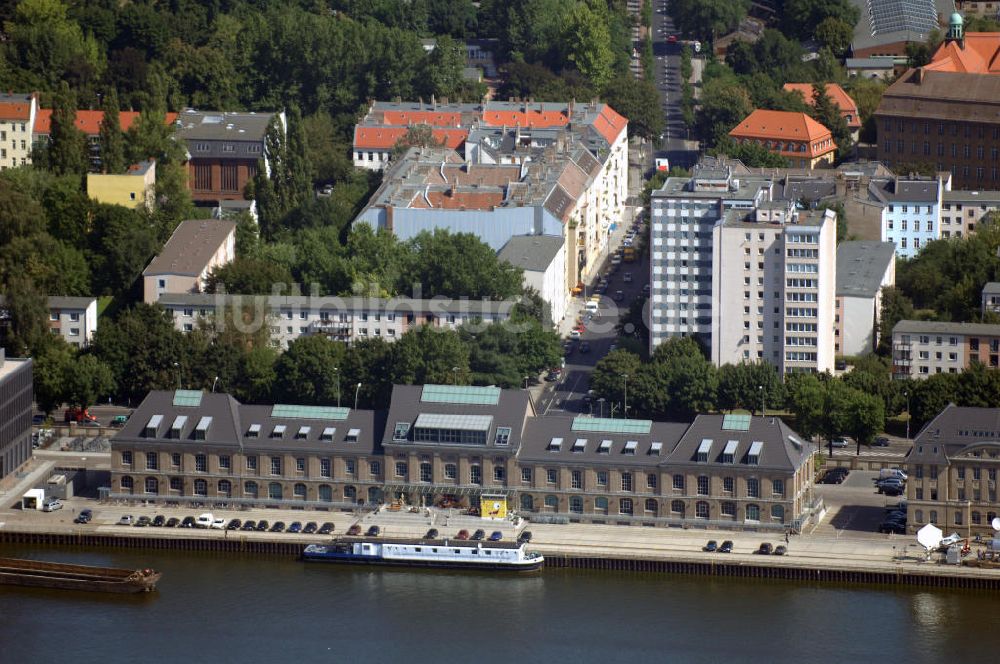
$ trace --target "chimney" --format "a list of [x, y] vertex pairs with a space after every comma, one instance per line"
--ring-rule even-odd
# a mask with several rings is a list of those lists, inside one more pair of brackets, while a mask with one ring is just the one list
[[434, 94], [432, 94], [430, 104], [431, 102], [431, 107], [432, 109], [436, 109], [436, 99]]

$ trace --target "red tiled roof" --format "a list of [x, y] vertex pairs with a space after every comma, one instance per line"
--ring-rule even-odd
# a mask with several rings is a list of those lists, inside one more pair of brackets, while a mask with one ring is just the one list
[[[730, 131], [729, 135], [737, 139], [755, 139], [765, 144], [769, 141], [784, 143], [789, 141], [808, 142], [807, 152], [780, 150], [781, 154], [798, 157], [807, 155], [812, 158], [824, 155], [836, 149], [830, 130], [825, 127], [804, 113], [757, 109]], [[829, 141], [829, 145], [819, 146], [815, 145], [821, 141]]]
[[29, 100], [24, 101], [10, 102], [0, 102], [0, 119], [7, 121], [16, 120], [26, 120], [30, 119], [30, 115], [31, 105]]
[[964, 48], [959, 46], [958, 42], [950, 41], [943, 42], [933, 56], [931, 62], [924, 68], [928, 70], [963, 73], [1000, 74], [1000, 33], [992, 32], [970, 32], [964, 34]]
[[[77, 110], [75, 121], [75, 126], [88, 136], [98, 136], [100, 129], [100, 125], [103, 118], [103, 111]], [[51, 121], [52, 109], [41, 109], [37, 110], [33, 133], [40, 134], [49, 134], [51, 130]], [[139, 112], [131, 111], [120, 111], [119, 120], [122, 131], [127, 131], [141, 114]], [[166, 113], [165, 124], [172, 124], [177, 118], [177, 113]]]
[[[367, 127], [356, 125], [353, 144], [355, 148], [363, 150], [368, 149], [391, 149], [401, 137], [405, 135], [408, 127]], [[437, 141], [444, 141], [444, 145], [452, 149], [456, 149], [464, 143], [468, 135], [468, 129], [435, 129], [431, 132]]]
[[594, 122], [594, 128], [608, 141], [609, 145], [613, 144], [627, 125], [628, 120], [618, 113], [608, 105], [604, 105], [603, 109]]
[[[854, 101], [838, 83], [827, 83], [825, 90], [827, 94], [845, 117], [848, 125], [852, 130], [861, 126], [857, 106]], [[813, 87], [810, 83], [786, 83], [783, 87], [784, 91], [799, 92], [809, 106], [814, 106]]]
[[429, 206], [423, 192], [416, 193], [411, 201], [410, 207], [426, 209], [430, 208], [437, 209], [468, 209], [489, 210], [501, 204], [505, 198], [502, 192], [456, 192], [450, 191], [429, 191], [426, 195], [430, 202]]
[[398, 125], [405, 126], [415, 124], [425, 124], [440, 127], [456, 127], [461, 126], [462, 117], [460, 112], [418, 111], [388, 111], [383, 112], [383, 120], [385, 125]]
[[523, 111], [506, 111], [486, 110], [483, 114], [483, 123], [488, 126], [506, 126], [511, 127], [515, 126], [528, 127], [562, 127], [568, 123], [568, 116], [563, 111], [537, 111], [533, 110]]

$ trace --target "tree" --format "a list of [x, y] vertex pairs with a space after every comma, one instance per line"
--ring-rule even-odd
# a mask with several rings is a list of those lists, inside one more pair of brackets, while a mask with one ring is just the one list
[[640, 383], [644, 388], [641, 393], [645, 398], [640, 404], [648, 415], [673, 420], [690, 420], [697, 414], [715, 409], [718, 377], [716, 368], [704, 355], [698, 343], [689, 337], [669, 339], [654, 351], [651, 363], [642, 367], [640, 371]]
[[205, 290], [209, 293], [226, 293], [248, 295], [268, 295], [289, 291], [294, 280], [290, 272], [284, 267], [269, 261], [251, 257], [238, 257], [231, 262], [212, 269], [206, 283]]
[[751, 167], [778, 168], [787, 168], [790, 164], [789, 160], [783, 156], [770, 150], [764, 145], [754, 142], [738, 142], [726, 135], [719, 140], [714, 149], [710, 150], [710, 154], [725, 155], [733, 159], [738, 159], [745, 165]]
[[522, 291], [522, 271], [506, 262], [499, 261], [494, 250], [471, 233], [452, 233], [446, 230], [438, 229], [433, 231], [423, 231], [408, 243], [413, 255], [404, 277], [405, 281], [400, 286], [414, 297], [432, 298], [440, 296], [456, 298], [465, 297], [472, 299], [505, 299], [513, 297]]
[[711, 41], [732, 31], [746, 15], [751, 3], [746, 0], [677, 0], [671, 4], [672, 14], [677, 25], [684, 34], [705, 41]]
[[754, 413], [765, 404], [769, 404], [773, 408], [779, 408], [784, 402], [784, 389], [776, 369], [766, 361], [750, 363], [728, 364], [721, 366], [718, 373], [719, 386], [718, 391], [718, 408], [727, 410], [746, 409]]
[[46, 297], [37, 290], [31, 278], [22, 274], [14, 274], [7, 279], [4, 294], [5, 301], [3, 307], [6, 316], [3, 345], [8, 355], [16, 357], [24, 357], [38, 353], [51, 339], [48, 323], [48, 307]]
[[859, 17], [859, 10], [847, 0], [784, 0], [780, 15], [782, 19], [782, 28], [784, 32], [793, 38], [804, 41], [815, 36], [818, 29], [829, 18], [835, 19], [849, 26], [853, 26], [857, 24]]
[[796, 422], [796, 430], [804, 436], [811, 439], [823, 430], [825, 388], [822, 381], [815, 374], [790, 374], [786, 383], [787, 403], [788, 409], [794, 414]]
[[83, 252], [43, 232], [29, 237], [20, 237], [0, 247], [0, 283], [9, 283], [13, 275], [20, 274], [29, 277], [40, 292], [50, 295], [91, 296], [90, 271]]
[[878, 340], [878, 352], [882, 355], [890, 355], [892, 347], [892, 330], [900, 320], [912, 319], [914, 315], [914, 308], [912, 302], [898, 287], [888, 286], [882, 288], [882, 300], [880, 316], [877, 330]]
[[[591, 376], [590, 384], [591, 388], [597, 396], [606, 400], [610, 409], [613, 404], [623, 404], [625, 397], [626, 376], [632, 377], [633, 381], [631, 393], [633, 410], [637, 396], [640, 401], [645, 399], [642, 392], [636, 392], [635, 377], [640, 374], [640, 370], [643, 365], [640, 356], [624, 350], [616, 350], [610, 352], [597, 363]], [[616, 411], [622, 412], [619, 406]], [[607, 410], [605, 416], [612, 411]]]
[[391, 159], [395, 159], [406, 153], [411, 147], [440, 147], [444, 145], [444, 139], [440, 140], [434, 136], [434, 128], [426, 124], [416, 124], [408, 127], [403, 135], [394, 144], [391, 154]]
[[410, 330], [392, 345], [395, 360], [392, 370], [393, 381], [405, 385], [422, 385], [428, 383], [453, 384], [464, 384], [468, 382], [469, 374], [469, 350], [455, 331], [422, 325]]
[[837, 146], [839, 160], [844, 158], [853, 150], [853, 141], [850, 130], [845, 119], [842, 114], [840, 109], [826, 92], [825, 85], [813, 84], [813, 104], [810, 110], [813, 118], [829, 129]]
[[855, 439], [857, 447], [856, 453], [860, 455], [860, 448], [862, 444], [870, 445], [877, 434], [885, 429], [885, 407], [882, 399], [875, 395], [852, 389], [846, 404], [846, 413], [847, 431]]
[[[611, 49], [611, 41], [607, 22], [585, 2], [576, 4], [571, 12], [563, 39], [567, 54], [566, 59], [573, 63], [590, 81], [595, 88], [602, 89], [611, 79], [613, 75], [614, 54]], [[606, 4], [604, 8], [606, 14]]]
[[67, 385], [64, 378], [74, 365], [75, 355], [72, 348], [60, 337], [53, 337], [53, 343], [47, 344], [45, 348], [40, 352], [33, 355], [33, 377], [34, 399], [37, 406], [44, 414], [49, 415], [61, 405], [67, 401]]
[[151, 259], [161, 248], [156, 232], [145, 215], [119, 205], [92, 204], [91, 209], [94, 228], [91, 235], [93, 250], [89, 261], [94, 267], [95, 293], [118, 294], [126, 291], [136, 282]]
[[433, 50], [427, 55], [426, 66], [427, 70], [425, 91], [428, 96], [435, 95], [446, 98], [455, 99], [463, 89], [464, 83], [462, 74], [466, 57], [464, 44], [447, 35], [441, 35], [436, 38], [436, 44]]
[[832, 53], [840, 58], [849, 48], [853, 38], [854, 24], [850, 24], [839, 18], [829, 16], [821, 21], [816, 27], [815, 36], [819, 42], [829, 48]]
[[337, 399], [337, 382], [335, 368], [343, 365], [346, 355], [346, 346], [323, 335], [309, 335], [301, 337], [290, 343], [287, 350], [279, 357], [275, 366], [276, 381], [274, 388], [274, 400], [288, 403], [311, 404], [317, 405], [334, 403]]
[[82, 175], [87, 171], [88, 163], [87, 143], [85, 135], [75, 125], [77, 107], [76, 96], [65, 81], [62, 81], [54, 99], [50, 130], [50, 142], [48, 150], [48, 159], [50, 170], [59, 175]]
[[114, 388], [112, 374], [108, 366], [90, 354], [84, 354], [71, 363], [64, 365], [63, 378], [63, 383], [66, 395], [66, 402], [84, 409], [95, 403], [102, 397], [109, 395]]
[[45, 217], [44, 210], [35, 198], [19, 191], [9, 184], [0, 186], [0, 246], [11, 242], [14, 238], [28, 236], [39, 230], [39, 220]]
[[123, 173], [127, 165], [125, 161], [125, 144], [124, 135], [121, 128], [119, 115], [120, 109], [117, 91], [113, 88], [104, 96], [102, 108], [103, 114], [99, 132], [100, 144], [101, 165], [103, 173]]
[[714, 79], [703, 83], [701, 105], [697, 113], [698, 134], [712, 147], [729, 136], [728, 132], [753, 111], [753, 106], [746, 89], [730, 80]]
[[630, 134], [640, 136], [647, 139], [657, 139], [663, 131], [665, 126], [658, 89], [652, 83], [630, 77], [616, 77], [605, 86], [603, 96], [605, 101], [618, 112], [628, 119]]
[[619, 337], [634, 338], [644, 347], [648, 347], [649, 330], [646, 323], [648, 298], [640, 296], [632, 300], [627, 311], [620, 317], [615, 329]]

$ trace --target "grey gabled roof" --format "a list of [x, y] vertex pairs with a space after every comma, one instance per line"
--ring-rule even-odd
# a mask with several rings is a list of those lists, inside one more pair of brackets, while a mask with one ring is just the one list
[[851, 297], [874, 297], [882, 286], [882, 281], [889, 266], [895, 256], [894, 243], [874, 241], [846, 241], [837, 246], [836, 285], [836, 295]]
[[176, 133], [178, 137], [191, 141], [193, 140], [255, 142], [263, 141], [268, 126], [276, 113], [201, 111], [186, 109], [179, 113], [176, 122], [177, 128]]
[[[414, 449], [425, 450], [447, 448], [451, 445], [432, 443], [417, 443], [413, 441], [413, 426], [419, 415], [487, 415], [492, 417], [486, 446], [454, 444], [463, 450], [476, 449], [492, 452], [516, 452], [521, 442], [526, 418], [535, 413], [528, 391], [501, 389], [496, 405], [481, 405], [466, 403], [423, 402], [421, 398], [425, 386], [415, 385], [394, 385], [382, 440], [384, 446], [395, 450]], [[396, 423], [409, 423], [410, 429], [406, 442], [392, 442]], [[511, 430], [507, 446], [494, 446], [497, 427], [509, 427]]]
[[970, 446], [984, 446], [986, 455], [996, 454], [1000, 457], [1000, 408], [959, 407], [951, 403], [922, 428], [915, 438], [913, 447], [909, 455], [908, 462], [917, 463], [946, 464], [948, 456], [953, 456]]
[[86, 309], [97, 300], [93, 297], [56, 296], [49, 296], [46, 301], [50, 309], [56, 308], [63, 309]]
[[498, 254], [498, 260], [507, 262], [526, 271], [543, 272], [549, 267], [564, 245], [564, 238], [555, 236], [536, 235], [512, 236]]
[[178, 225], [158, 256], [154, 258], [143, 272], [144, 276], [163, 274], [198, 276], [203, 272], [209, 261], [219, 248], [235, 230], [236, 224], [233, 220], [184, 220]]
[[[549, 416], [530, 419], [527, 423], [518, 458], [522, 462], [532, 462], [570, 464], [579, 462], [634, 466], [638, 465], [654, 467], [663, 463], [681, 438], [688, 425], [684, 423], [662, 422], [653, 422], [648, 434], [626, 433], [608, 433], [592, 431], [573, 431], [574, 417]], [[562, 438], [562, 443], [558, 452], [549, 448], [552, 438]], [[630, 441], [637, 442], [634, 454], [625, 454], [626, 445]], [[586, 439], [582, 451], [573, 451], [577, 439]], [[662, 449], [658, 454], [650, 452], [654, 442], [661, 442]], [[601, 443], [606, 440], [612, 441], [607, 453], [601, 452]]]
[[[114, 438], [114, 444], [144, 444], [168, 442], [175, 445], [186, 444], [193, 448], [222, 447], [264, 451], [350, 451], [362, 455], [379, 453], [383, 418], [375, 411], [350, 409], [345, 420], [331, 419], [303, 419], [292, 417], [271, 417], [272, 405], [242, 405], [228, 394], [202, 393], [198, 406], [174, 406], [174, 391], [152, 391], [135, 410], [124, 427]], [[212, 418], [206, 440], [193, 440], [193, 434], [201, 419], [206, 416]], [[177, 416], [186, 416], [179, 439], [165, 438]], [[144, 437], [144, 430], [154, 415], [161, 415], [156, 437]], [[287, 428], [281, 440], [268, 438], [276, 425], [283, 425]], [[319, 440], [327, 427], [336, 428], [332, 441]], [[344, 440], [352, 429], [358, 429], [357, 443], [349, 443]], [[248, 430], [255, 424], [260, 426], [260, 435], [255, 438], [247, 437]], [[302, 425], [309, 427], [309, 432], [304, 439], [296, 439], [296, 434]]]
[[[792, 471], [800, 467], [816, 448], [813, 444], [789, 428], [779, 417], [751, 417], [747, 431], [722, 429], [725, 415], [718, 414], [697, 416], [669, 457], [670, 465], [689, 464], [696, 466], [724, 466], [747, 470], [758, 469], [773, 469], [785, 471]], [[733, 464], [722, 464], [721, 456], [729, 440], [738, 441]], [[696, 455], [703, 440], [713, 440], [708, 462], [696, 462]], [[756, 441], [763, 444], [757, 465], [747, 464], [747, 457], [751, 447]]]
[[901, 320], [893, 327], [893, 334], [954, 334], [988, 336], [1000, 336], [1000, 325], [996, 324], [950, 322], [912, 320]]
[[982, 295], [996, 294], [1000, 294], [1000, 282], [987, 282], [984, 286], [982, 290]]

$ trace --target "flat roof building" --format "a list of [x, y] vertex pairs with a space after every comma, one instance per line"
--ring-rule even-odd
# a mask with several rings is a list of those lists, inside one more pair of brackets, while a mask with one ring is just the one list
[[975, 361], [991, 368], [1000, 367], [1000, 325], [993, 324], [906, 320], [900, 320], [893, 329], [893, 374], [895, 378], [908, 378], [923, 379], [934, 373], [958, 373], [966, 369]]
[[26, 359], [7, 358], [4, 350], [0, 347], [0, 481], [14, 472], [30, 459], [32, 452], [30, 435], [31, 431], [33, 395], [33, 363], [30, 358]]

